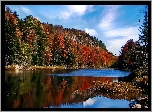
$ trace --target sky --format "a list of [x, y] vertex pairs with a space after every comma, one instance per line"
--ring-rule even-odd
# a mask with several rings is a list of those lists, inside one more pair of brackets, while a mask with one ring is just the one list
[[[65, 28], [73, 28], [84, 31], [92, 36], [94, 36], [100, 40], [105, 44], [108, 51], [113, 53], [113, 54], [118, 56], [122, 46], [130, 39], [137, 41], [139, 38], [138, 34], [140, 34], [139, 30], [138, 30], [140, 26], [141, 26], [143, 21], [144, 15], [141, 11], [139, 11], [144, 9], [145, 5], [7, 5], [13, 12], [16, 11], [20, 18], [24, 19], [26, 16], [31, 15], [36, 18], [42, 22], [47, 23], [55, 25], [62, 25], [64, 29]], [[139, 21], [140, 18], [140, 23]]]

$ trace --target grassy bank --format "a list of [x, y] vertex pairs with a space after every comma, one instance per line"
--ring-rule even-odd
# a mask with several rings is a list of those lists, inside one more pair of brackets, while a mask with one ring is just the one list
[[34, 70], [41, 69], [39, 70], [44, 69], [42, 70], [47, 69], [45, 70], [50, 69], [114, 69], [114, 68], [100, 67], [92, 67], [94, 68], [88, 67], [82, 67], [74, 66], [70, 67], [62, 66], [26, 66], [12, 65], [7, 65], [9, 66], [5, 66], [5, 70], [11, 71], [12, 70], [18, 70], [16, 69], [21, 70]]
[[17, 70], [15, 69], [22, 70], [30, 70], [43, 69], [66, 69], [66, 67], [62, 66], [30, 66], [26, 67], [15, 65], [8, 65], [10, 66], [5, 66], [5, 70]]

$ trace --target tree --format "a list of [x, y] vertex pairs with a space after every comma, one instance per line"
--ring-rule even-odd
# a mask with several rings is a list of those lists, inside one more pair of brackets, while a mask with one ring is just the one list
[[19, 29], [18, 23], [19, 19], [17, 14], [16, 13], [15, 11], [14, 13], [9, 9], [11, 8], [7, 7], [5, 13], [5, 65], [20, 64], [21, 62], [20, 63], [21, 53], [21, 47], [20, 49], [21, 41], [21, 33]]
[[106, 47], [103, 42], [98, 40], [98, 38], [91, 36], [83, 31], [75, 29], [65, 28], [64, 28], [60, 25], [56, 25], [54, 26], [51, 24], [42, 23], [31, 15], [27, 16], [24, 20], [18, 18], [17, 12], [12, 13], [10, 9], [6, 7], [5, 18], [5, 33], [6, 37], [5, 48], [6, 53], [5, 54], [5, 65], [19, 64], [24, 66], [31, 65], [35, 65], [39, 66], [44, 65], [65, 65], [70, 67], [75, 66], [93, 67], [110, 66], [114, 60], [113, 56], [114, 55], [109, 53], [106, 49]]
[[133, 39], [129, 39], [131, 40], [128, 40], [124, 46], [122, 48], [120, 53], [121, 53], [119, 57], [118, 58], [118, 65], [120, 69], [125, 69], [132, 70], [136, 69], [139, 65], [140, 61], [139, 62], [139, 58], [137, 58], [138, 56], [137, 52], [140, 47], [141, 46], [137, 43], [139, 42], [133, 42]]
[[106, 50], [106, 47], [104, 43], [100, 40], [99, 43], [99, 47], [100, 47], [105, 50]]
[[143, 26], [142, 24], [140, 28], [139, 26], [139, 32], [140, 30], [141, 34], [139, 34], [139, 41], [141, 44], [142, 46], [143, 44], [144, 50], [145, 48], [148, 53], [148, 6], [146, 6], [144, 11], [142, 12], [145, 13], [144, 19], [143, 22]]
[[44, 57], [45, 51], [47, 47], [45, 43], [47, 42], [47, 40], [46, 42], [47, 38], [46, 34], [43, 29], [43, 25], [35, 18], [32, 18], [34, 17], [30, 15], [28, 16], [24, 19], [24, 23], [23, 30], [24, 28], [23, 35], [25, 43], [27, 43], [29, 46], [32, 52], [31, 53], [32, 58], [31, 60], [31, 64], [34, 65], [44, 65], [45, 61], [44, 60], [45, 58]]
[[[142, 62], [142, 63], [140, 67], [147, 68], [148, 68], [148, 6], [145, 6], [145, 10], [144, 8], [143, 12], [145, 15], [144, 14], [143, 26], [142, 24], [140, 28], [139, 26], [139, 32], [140, 30], [141, 34], [139, 34], [139, 40], [138, 40], [141, 45], [140, 51], [141, 55], [140, 56], [142, 59], [141, 58]], [[148, 73], [147, 70], [146, 72]]]
[[[146, 5], [144, 12], [142, 13], [146, 13], [145, 14], [143, 22], [143, 26], [142, 24], [140, 28], [139, 26], [139, 30], [141, 33], [139, 36], [139, 40], [135, 42], [134, 43], [132, 39], [128, 40], [126, 44], [122, 48], [120, 53], [121, 53], [119, 57], [118, 58], [118, 68], [123, 69], [127, 69], [132, 71], [143, 68], [148, 68], [148, 10], [147, 12], [148, 7]], [[143, 71], [145, 70], [143, 69], [142, 69]]]

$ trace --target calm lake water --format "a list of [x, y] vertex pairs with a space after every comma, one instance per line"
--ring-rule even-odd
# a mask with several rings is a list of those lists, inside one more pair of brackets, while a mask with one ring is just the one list
[[89, 98], [77, 97], [72, 96], [72, 93], [77, 90], [84, 90], [88, 88], [93, 86], [92, 82], [95, 81], [99, 81], [103, 82], [107, 81], [116, 82], [120, 81], [122, 77], [127, 76], [131, 73], [129, 72], [116, 70], [92, 69], [80, 69], [78, 70], [54, 70], [56, 71], [48, 70], [43, 70], [25, 71], [21, 71], [17, 73], [13, 72], [10, 72], [6, 71], [5, 74], [5, 107], [8, 108], [129, 108], [129, 104], [132, 102], [124, 99], [121, 99], [118, 97], [106, 94], [102, 94], [88, 97]]

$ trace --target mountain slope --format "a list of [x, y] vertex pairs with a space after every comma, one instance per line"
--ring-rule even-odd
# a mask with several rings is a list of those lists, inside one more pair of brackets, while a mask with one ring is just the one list
[[67, 28], [63, 28], [63, 26], [59, 25], [54, 25], [46, 23], [42, 23], [31, 15], [27, 16], [24, 20], [18, 18], [18, 16], [16, 12], [13, 13], [9, 8], [7, 8], [5, 14], [5, 33], [6, 37], [5, 46], [5, 65], [8, 65], [17, 64], [25, 66], [29, 65], [44, 66], [44, 65], [49, 66], [53, 66], [58, 65], [70, 67], [108, 67], [112, 65], [115, 61], [116, 57], [106, 49], [106, 47], [102, 41], [97, 39], [96, 37], [91, 36], [83, 31], [72, 28], [72, 29]]

